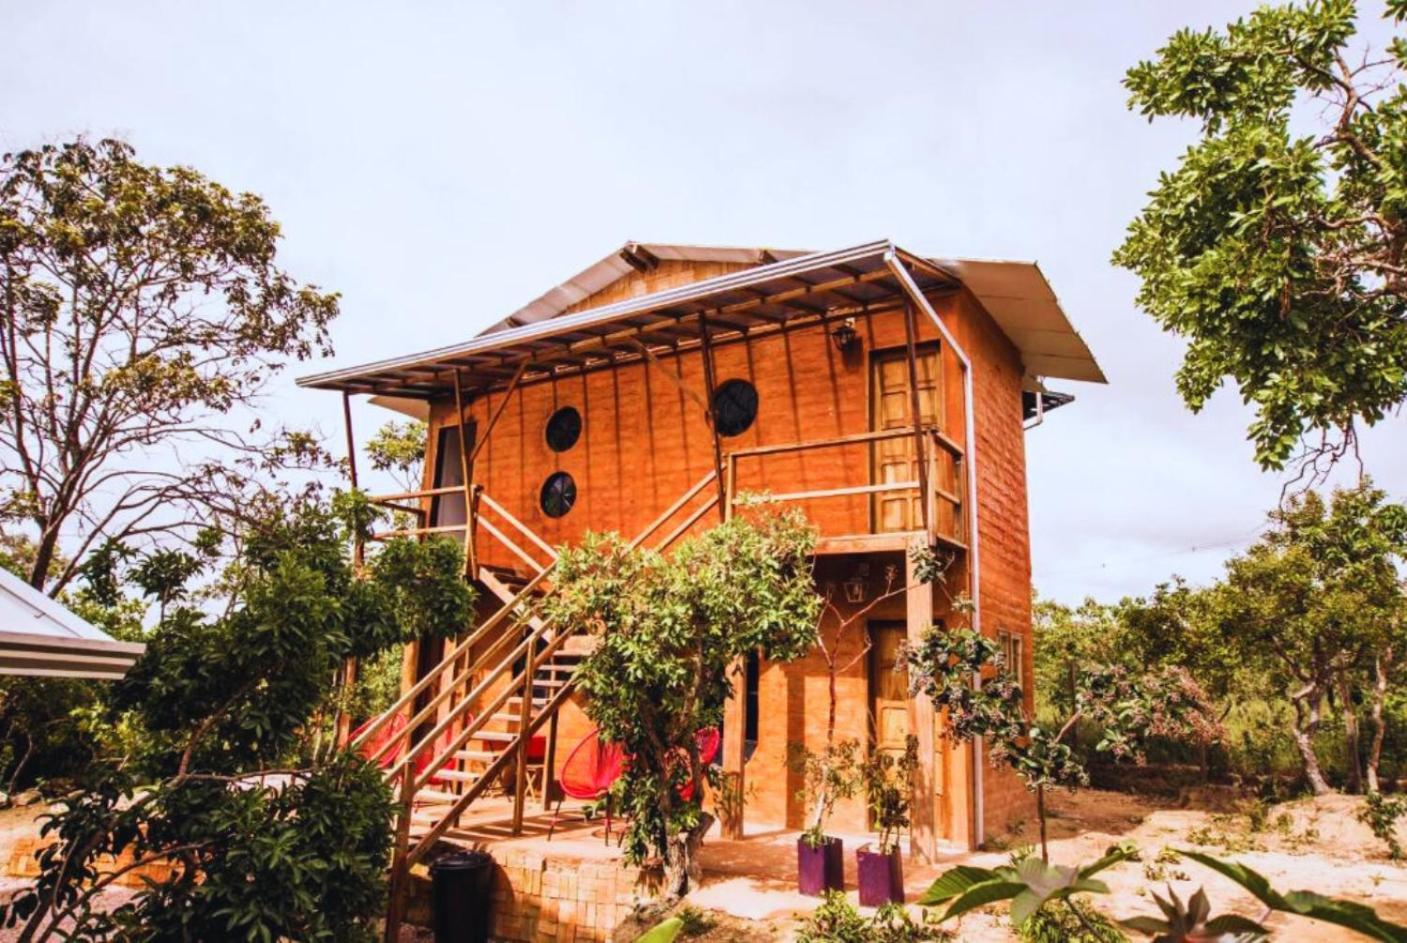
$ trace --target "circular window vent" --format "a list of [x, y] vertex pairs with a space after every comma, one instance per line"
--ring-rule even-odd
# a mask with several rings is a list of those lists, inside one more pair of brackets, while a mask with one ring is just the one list
[[570, 405], [555, 411], [548, 420], [545, 435], [548, 446], [555, 452], [563, 452], [573, 447], [577, 442], [581, 434], [583, 422], [579, 411]]
[[715, 426], [720, 435], [729, 437], [741, 434], [751, 426], [756, 418], [758, 406], [758, 394], [753, 384], [741, 379], [730, 379], [718, 386], [712, 395], [712, 410]]
[[548, 477], [541, 488], [540, 497], [540, 506], [544, 514], [552, 518], [560, 518], [569, 512], [574, 505], [577, 497], [577, 490], [573, 478], [565, 472], [556, 472]]

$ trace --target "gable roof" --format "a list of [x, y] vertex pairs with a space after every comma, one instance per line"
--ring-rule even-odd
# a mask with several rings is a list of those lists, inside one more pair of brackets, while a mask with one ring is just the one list
[[[954, 274], [979, 300], [1018, 349], [1029, 372], [1036, 376], [1105, 383], [1106, 379], [1088, 347], [1067, 317], [1050, 285], [1036, 262], [931, 257], [927, 260]], [[569, 308], [635, 272], [647, 271], [660, 260], [738, 263], [751, 267], [804, 256], [807, 252], [795, 250], [629, 242], [484, 330], [479, 337], [558, 317]]]
[[[1094, 358], [1065, 315], [1035, 263], [960, 259], [930, 260], [883, 240], [836, 251], [812, 253], [631, 243], [467, 341], [427, 351], [299, 378], [299, 386], [394, 398], [429, 399], [449, 394], [460, 383], [469, 395], [504, 386], [522, 369], [529, 378], [555, 376], [639, 358], [646, 347], [682, 349], [716, 336], [747, 336], [799, 324], [818, 323], [900, 303], [906, 296], [897, 271], [924, 293], [969, 289], [1018, 348], [1028, 367], [1027, 385], [1036, 386], [1041, 376], [1107, 382]], [[627, 274], [670, 257], [685, 261], [741, 261], [742, 269], [580, 311], [566, 310]]]
[[145, 649], [142, 644], [118, 642], [61, 604], [4, 569], [0, 567], [0, 674], [78, 678], [120, 678]]

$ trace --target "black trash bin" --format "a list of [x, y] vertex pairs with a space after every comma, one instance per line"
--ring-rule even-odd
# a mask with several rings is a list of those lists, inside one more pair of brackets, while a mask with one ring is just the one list
[[436, 943], [487, 943], [489, 936], [492, 894], [493, 860], [489, 854], [479, 851], [466, 851], [447, 855], [436, 860], [429, 868], [432, 881], [434, 933]]

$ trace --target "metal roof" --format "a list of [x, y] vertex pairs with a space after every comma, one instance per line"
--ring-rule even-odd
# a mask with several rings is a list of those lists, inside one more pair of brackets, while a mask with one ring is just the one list
[[0, 567], [0, 674], [57, 677], [119, 679], [142, 653], [146, 646], [136, 643], [118, 642], [53, 599]]
[[[528, 377], [557, 375], [640, 356], [640, 347], [675, 348], [716, 336], [741, 335], [857, 314], [897, 303], [905, 296], [885, 259], [898, 258], [925, 293], [968, 288], [1020, 350], [1030, 375], [1105, 382], [1104, 374], [1066, 316], [1035, 263], [923, 258], [883, 240], [833, 252], [802, 253], [791, 250], [746, 249], [630, 243], [497, 323], [468, 342], [298, 379], [300, 386], [422, 400], [447, 393], [456, 374], [470, 393], [503, 384], [523, 365]], [[749, 268], [571, 314], [565, 310], [624, 276], [665, 260], [741, 262]]]

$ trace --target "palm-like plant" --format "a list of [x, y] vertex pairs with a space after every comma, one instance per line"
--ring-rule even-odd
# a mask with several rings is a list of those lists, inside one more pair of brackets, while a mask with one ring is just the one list
[[[1019, 927], [1047, 903], [1066, 900], [1078, 893], [1108, 893], [1108, 886], [1092, 876], [1113, 865], [1137, 857], [1137, 849], [1133, 845], [1125, 844], [1109, 848], [1103, 857], [1085, 867], [1050, 865], [1033, 856], [1023, 857], [1007, 865], [991, 869], [969, 866], [958, 866], [942, 874], [920, 899], [918, 904], [926, 906], [949, 905], [938, 921], [943, 922], [982, 906], [1004, 900], [1011, 900], [1010, 916], [1012, 924]], [[1084, 918], [1077, 908], [1070, 909], [1083, 924]], [[1094, 928], [1086, 927], [1095, 935]]]
[[1119, 921], [1123, 927], [1154, 937], [1153, 943], [1257, 943], [1268, 938], [1268, 931], [1260, 924], [1248, 918], [1232, 914], [1211, 918], [1210, 905], [1204, 890], [1200, 889], [1185, 903], [1169, 886], [1167, 899], [1154, 892], [1152, 896], [1164, 915], [1162, 919], [1150, 916], [1141, 916]]

